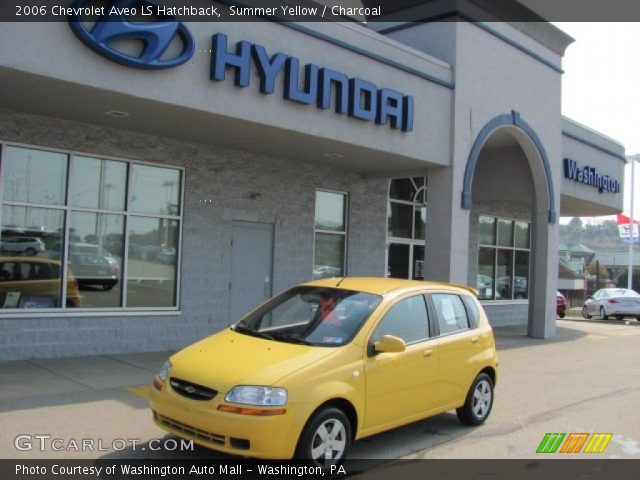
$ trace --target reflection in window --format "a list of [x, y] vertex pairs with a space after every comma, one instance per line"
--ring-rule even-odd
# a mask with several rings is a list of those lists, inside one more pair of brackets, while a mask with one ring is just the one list
[[[177, 169], [59, 153], [21, 147], [3, 146], [0, 177], [2, 193], [0, 244], [0, 305], [5, 308], [65, 308], [176, 307], [176, 278], [181, 205], [181, 171]], [[137, 210], [145, 212], [145, 219], [127, 212], [127, 197]], [[128, 255], [125, 249], [125, 233], [130, 230]], [[124, 299], [125, 286], [130, 288]], [[135, 178], [127, 181], [132, 171]], [[132, 191], [128, 191], [128, 183], [132, 183]], [[61, 281], [66, 269], [66, 281]]]
[[90, 213], [86, 212], [72, 212], [70, 216], [70, 227], [68, 256], [69, 266], [69, 277], [75, 279], [83, 293], [83, 308], [118, 307], [121, 303], [121, 282], [124, 229], [124, 216], [120, 215]]
[[131, 168], [132, 170], [132, 190], [130, 198], [130, 210], [135, 212], [175, 216], [180, 214], [180, 197], [181, 193], [180, 184], [180, 171], [178, 170], [139, 164], [133, 164]]
[[404, 244], [400, 244], [390, 243], [388, 250], [388, 265], [387, 276], [393, 278], [408, 278], [409, 274], [410, 245]]
[[508, 220], [484, 216], [479, 216], [478, 237], [479, 241], [478, 262], [477, 287], [480, 299], [494, 299], [498, 300], [527, 299], [529, 286], [528, 277], [529, 273], [530, 241], [530, 224], [526, 222]]
[[[4, 308], [54, 308], [60, 306], [61, 290], [61, 264], [59, 260], [61, 249], [60, 240], [64, 222], [64, 211], [59, 209], [38, 208], [9, 205], [4, 205], [2, 209], [2, 226], [0, 234], [0, 305]], [[67, 290], [67, 305], [71, 307], [79, 306], [81, 298], [72, 281]]]
[[129, 239], [127, 283], [127, 307], [167, 307], [175, 305], [176, 291], [177, 253], [179, 226], [179, 221], [163, 218], [133, 217], [129, 218]]
[[424, 296], [419, 295], [401, 300], [393, 306], [385, 315], [376, 328], [371, 338], [374, 342], [380, 339], [384, 335], [391, 335], [400, 338], [407, 344], [414, 343], [428, 338], [428, 319], [426, 306]]
[[16, 147], [4, 147], [3, 152], [2, 165], [3, 187], [3, 197], [5, 201], [39, 204], [44, 205], [63, 205], [65, 201], [67, 158], [66, 154]]
[[395, 278], [403, 278], [424, 279], [424, 252], [426, 233], [426, 219], [427, 215], [426, 202], [426, 177], [411, 177], [407, 178], [392, 179], [390, 183], [387, 210], [387, 239], [388, 244], [387, 263], [387, 276]]
[[315, 233], [313, 278], [317, 279], [343, 276], [345, 268], [346, 235], [346, 195], [341, 193], [321, 191], [319, 189], [316, 193], [315, 210]]
[[345, 195], [340, 193], [327, 192], [323, 191], [316, 191], [315, 216], [315, 227], [319, 230], [327, 230], [341, 232], [345, 230]]
[[70, 178], [70, 206], [108, 210], [125, 210], [125, 201], [127, 166], [125, 162], [98, 159], [77, 156], [73, 157]]

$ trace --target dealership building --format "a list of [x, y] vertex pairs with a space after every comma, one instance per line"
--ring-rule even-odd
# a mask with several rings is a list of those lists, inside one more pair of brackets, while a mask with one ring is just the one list
[[465, 14], [456, 21], [437, 14], [438, 21], [369, 23], [343, 22], [283, 23], [268, 21], [239, 23], [173, 22], [171, 33], [155, 32], [157, 41], [132, 46], [117, 36], [138, 26], [114, 22], [102, 29], [82, 22], [3, 23], [0, 32], [0, 360], [176, 349], [226, 327], [263, 300], [299, 283], [329, 276], [384, 276], [452, 282], [476, 287], [492, 325], [527, 324], [530, 337], [549, 338], [555, 336], [559, 217], [612, 214], [621, 211], [625, 153], [621, 144], [561, 115], [562, 56], [572, 39], [550, 23], [484, 22]]

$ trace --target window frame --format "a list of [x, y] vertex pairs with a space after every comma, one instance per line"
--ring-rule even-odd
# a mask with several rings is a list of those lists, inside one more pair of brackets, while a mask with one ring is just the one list
[[[313, 226], [314, 232], [313, 237], [312, 260], [311, 278], [315, 281], [314, 272], [316, 265], [316, 239], [318, 233], [343, 236], [344, 240], [343, 244], [342, 261], [342, 273], [341, 277], [347, 276], [347, 269], [348, 241], [349, 219], [349, 193], [345, 191], [336, 190], [321, 188], [314, 189], [313, 216]], [[320, 229], [316, 228], [316, 217], [315, 212], [318, 199], [318, 192], [322, 192], [342, 195], [344, 198], [344, 231]], [[330, 277], [322, 277], [325, 278], [332, 278]]]
[[[481, 248], [492, 249], [493, 253], [492, 298], [477, 298], [481, 302], [509, 303], [518, 302], [523, 302], [528, 303], [530, 294], [531, 261], [532, 249], [532, 221], [490, 214], [478, 213], [478, 239], [476, 252], [479, 258], [479, 253]], [[510, 271], [511, 281], [510, 286], [511, 294], [511, 298], [496, 298], [496, 292], [498, 261], [498, 250], [506, 250], [511, 252], [511, 267]], [[516, 252], [525, 252], [528, 254], [527, 273], [527, 298], [515, 298], [515, 262]], [[494, 220], [494, 238], [495, 244], [492, 245], [480, 243], [479, 226], [481, 217], [486, 217]], [[503, 246], [499, 245], [498, 230], [499, 220], [512, 221], [511, 246]], [[529, 248], [516, 247], [516, 240], [515, 227], [516, 223], [525, 223], [528, 225], [529, 243]], [[476, 260], [476, 277], [480, 275]], [[476, 284], [477, 280], [473, 283]]]
[[[391, 204], [398, 204], [412, 207], [411, 224], [411, 238], [390, 236], [389, 225], [390, 219], [387, 212], [386, 231], [385, 268], [385, 277], [388, 277], [389, 265], [389, 247], [393, 244], [409, 245], [409, 252], [408, 279], [413, 279], [414, 273], [414, 250], [416, 246], [422, 246], [425, 250], [426, 256], [426, 230], [429, 226], [425, 224], [425, 239], [420, 239], [416, 238], [415, 217], [418, 208], [428, 208], [428, 177], [427, 173], [422, 175], [396, 176], [389, 179], [387, 187], [387, 211], [391, 208]], [[409, 179], [416, 190], [412, 201], [396, 199], [391, 199], [391, 188], [393, 180], [401, 180], [404, 179]], [[414, 178], [423, 178], [423, 185], [418, 188], [414, 181]], [[418, 200], [422, 197], [422, 201]]]
[[[185, 167], [94, 153], [83, 151], [8, 141], [0, 139], [0, 227], [2, 223], [2, 210], [5, 205], [23, 207], [51, 209], [64, 212], [63, 227], [64, 231], [63, 236], [64, 248], [62, 252], [62, 268], [60, 296], [64, 303], [60, 307], [31, 310], [22, 308], [0, 309], [0, 318], [14, 318], [51, 316], [56, 317], [81, 316], [146, 315], [155, 315], [161, 312], [167, 315], [179, 315], [181, 311], [181, 277], [185, 198]], [[66, 306], [69, 245], [70, 220], [72, 212], [118, 215], [124, 217], [122, 270], [121, 275], [121, 307], [86, 307], [70, 308]], [[161, 218], [179, 222], [177, 245], [178, 252], [176, 256], [175, 305], [168, 307], [126, 307], [128, 267], [128, 257], [130, 226], [130, 217]], [[65, 201], [63, 205], [53, 205], [8, 201], [4, 201], [4, 168], [2, 167], [7, 147], [23, 148], [66, 155]], [[73, 157], [88, 157], [99, 160], [109, 160], [127, 163], [125, 202], [123, 210], [112, 210], [97, 208], [74, 207], [70, 205], [70, 169], [73, 163]], [[180, 207], [178, 215], [139, 213], [130, 211], [132, 179], [132, 167], [136, 164], [163, 168], [180, 171], [179, 193]]]

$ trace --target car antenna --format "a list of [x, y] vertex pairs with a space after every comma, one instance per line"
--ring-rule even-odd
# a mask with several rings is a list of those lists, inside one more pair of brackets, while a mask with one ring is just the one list
[[339, 287], [342, 282], [346, 277], [341, 277], [341, 278], [338, 282], [336, 286], [337, 287]]

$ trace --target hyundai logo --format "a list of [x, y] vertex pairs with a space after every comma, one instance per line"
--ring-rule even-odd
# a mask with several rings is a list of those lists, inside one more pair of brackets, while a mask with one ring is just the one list
[[[134, 23], [126, 20], [126, 12], [130, 12], [137, 7], [142, 11], [158, 6], [148, 0], [114, 0], [112, 4], [90, 29], [86, 25], [77, 13], [69, 16], [70, 27], [82, 42], [99, 54], [111, 60], [127, 66], [144, 69], [165, 69], [181, 65], [191, 58], [195, 49], [194, 39], [186, 26], [173, 16], [164, 16], [161, 21], [144, 23]], [[113, 43], [121, 40], [139, 40], [142, 44], [142, 50], [137, 56], [129, 54], [114, 48]], [[177, 36], [181, 42], [181, 52], [176, 56], [170, 59], [162, 58], [169, 46]], [[82, 7], [95, 0], [76, 0], [73, 6], [76, 12], [82, 11]]]

